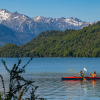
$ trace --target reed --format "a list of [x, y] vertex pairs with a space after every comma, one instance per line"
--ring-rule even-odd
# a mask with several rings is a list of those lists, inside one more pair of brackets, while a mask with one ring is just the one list
[[[31, 79], [28, 80], [21, 76], [23, 75], [20, 74], [25, 73], [25, 68], [30, 62], [33, 58], [29, 59], [29, 60], [24, 66], [23, 65], [21, 69], [19, 66], [21, 63], [21, 59], [17, 58], [18, 60], [17, 64], [14, 64], [11, 70], [7, 67], [6, 63], [2, 58], [2, 61], [4, 65], [5, 68], [9, 74], [10, 78], [9, 83], [9, 91], [7, 92], [5, 92], [5, 88], [3, 76], [1, 74], [0, 76], [1, 78], [4, 91], [3, 90], [4, 95], [5, 99], [4, 97], [3, 100], [13, 100], [11, 99], [16, 100], [21, 100], [24, 93], [28, 92], [29, 88], [30, 90], [30, 87], [32, 92], [30, 94], [30, 98], [26, 98], [29, 100], [34, 100], [38, 98], [38, 99], [44, 100], [44, 98], [39, 98], [37, 97], [39, 96], [35, 96], [35, 92], [38, 87], [39, 86], [34, 86], [34, 81]], [[0, 95], [0, 100], [2, 100], [2, 96], [3, 96], [1, 93]]]

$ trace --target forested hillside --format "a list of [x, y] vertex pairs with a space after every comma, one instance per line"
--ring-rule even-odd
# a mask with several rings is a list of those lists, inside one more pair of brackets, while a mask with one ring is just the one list
[[100, 22], [95, 23], [97, 24], [90, 25], [87, 27], [82, 28], [84, 29], [78, 30], [69, 30], [61, 31], [53, 30], [40, 33], [36, 38], [34, 38], [29, 42], [23, 45], [19, 46], [12, 44], [8, 44], [0, 48], [0, 57], [33, 57], [100, 57]]
[[7, 43], [11, 43], [19, 45], [25, 44], [26, 43], [32, 39], [32, 37], [36, 37], [35, 36], [29, 33], [26, 33], [15, 31], [12, 29], [11, 29], [4, 25], [0, 24], [0, 47], [6, 45]]

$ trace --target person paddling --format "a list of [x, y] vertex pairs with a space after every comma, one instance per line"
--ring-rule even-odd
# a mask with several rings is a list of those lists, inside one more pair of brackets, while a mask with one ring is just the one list
[[97, 77], [96, 73], [97, 72], [93, 71], [93, 74], [88, 73], [91, 75], [91, 76], [95, 78], [96, 77]]
[[84, 75], [82, 71], [79, 71], [81, 72], [77, 74], [81, 77], [84, 77]]
[[80, 77], [84, 77], [84, 75], [82, 71], [80, 71], [80, 75], [79, 73]]

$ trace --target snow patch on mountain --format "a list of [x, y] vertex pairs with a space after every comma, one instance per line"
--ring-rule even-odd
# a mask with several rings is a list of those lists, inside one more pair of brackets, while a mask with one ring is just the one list
[[4, 9], [0, 9], [0, 24], [3, 20], [7, 20], [9, 18], [10, 14], [9, 12]]
[[39, 15], [36, 20], [39, 20], [41, 17]]
[[65, 22], [71, 25], [78, 26], [80, 26], [84, 23], [82, 21], [78, 20], [76, 22], [75, 18], [71, 19], [73, 18], [67, 18], [63, 20], [65, 21]]
[[33, 18], [32, 19], [37, 22], [44, 19], [44, 17], [42, 16], [38, 16]]
[[20, 17], [19, 16], [16, 16], [12, 19], [16, 19]]

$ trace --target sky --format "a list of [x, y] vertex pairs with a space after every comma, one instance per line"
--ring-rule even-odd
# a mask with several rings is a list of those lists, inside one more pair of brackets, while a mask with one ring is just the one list
[[21, 14], [24, 14], [32, 18], [38, 16], [43, 16], [49, 18], [47, 17], [54, 18], [59, 18], [63, 17], [68, 18], [72, 17], [77, 18], [83, 21], [89, 22], [100, 21], [100, 0], [0, 0], [0, 9], [5, 9], [11, 12], [15, 12], [16, 11]]

